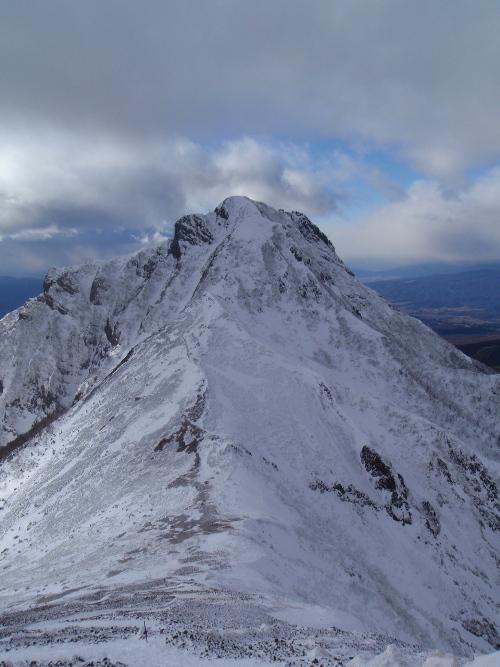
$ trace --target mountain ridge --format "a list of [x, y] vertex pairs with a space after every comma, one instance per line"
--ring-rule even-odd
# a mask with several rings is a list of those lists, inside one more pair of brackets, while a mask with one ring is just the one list
[[[329, 610], [350, 629], [361, 628], [424, 645], [469, 652], [500, 647], [497, 619], [498, 557], [500, 527], [498, 410], [500, 398], [500, 378], [471, 361], [417, 321], [397, 311], [353, 277], [324, 236], [302, 214], [282, 212], [240, 197], [228, 199], [209, 216], [189, 216], [178, 221], [174, 241], [126, 258], [48, 273], [44, 295], [1, 321], [3, 383], [4, 439], [50, 412], [36, 398], [38, 392], [58, 391], [64, 413], [5, 460], [0, 471], [2, 562], [5, 583], [0, 603], [17, 608], [67, 596], [110, 595], [128, 586], [157, 581], [256, 594], [278, 606], [317, 605]], [[44, 364], [49, 349], [55, 358]]]
[[[45, 418], [48, 412], [67, 407], [76, 394], [77, 388], [103, 361], [108, 362], [105, 369], [110, 371], [116, 353], [123, 348], [130, 349], [136, 341], [160, 327], [195, 294], [195, 287], [182, 283], [196, 273], [190, 265], [187, 279], [180, 259], [188, 247], [206, 248], [210, 256], [197, 258], [208, 265], [201, 267], [200, 287], [213, 259], [222, 248], [226, 237], [230, 235], [225, 224], [230, 215], [223, 205], [234, 206], [234, 202], [250, 201], [245, 198], [230, 198], [209, 216], [185, 216], [176, 223], [174, 238], [152, 249], [146, 249], [120, 259], [108, 261], [96, 261], [71, 269], [51, 269], [45, 278], [44, 293], [2, 320], [1, 334], [5, 337], [17, 319], [27, 321], [26, 329], [33, 329], [32, 317], [44, 318], [45, 305], [56, 315], [68, 316], [72, 308], [86, 314], [86, 318], [78, 325], [85, 330], [83, 339], [85, 350], [77, 350], [78, 341], [64, 339], [71, 335], [62, 324], [58, 328], [56, 345], [67, 344], [67, 357], [82, 357], [79, 368], [64, 369], [64, 378], [57, 368], [52, 368], [50, 383], [56, 387], [36, 386], [35, 408], [39, 419]], [[315, 239], [331, 247], [327, 238], [303, 214], [295, 214], [299, 228], [309, 240]], [[121, 280], [119, 294], [109, 294], [108, 274], [114, 274], [126, 273], [126, 278]], [[127, 330], [119, 332], [120, 316], [126, 309], [134, 311], [127, 321]], [[263, 204], [258, 204], [268, 215], [275, 216], [276, 212]], [[143, 314], [138, 297], [148, 304], [148, 309]], [[99, 309], [106, 302], [106, 314], [100, 316]], [[45, 356], [57, 357], [56, 350], [45, 352]], [[8, 390], [8, 382], [1, 378], [4, 392]], [[9, 424], [8, 430], [19, 436], [15, 427]], [[9, 409], [5, 397], [0, 399], [5, 409]], [[12, 348], [4, 352], [6, 360], [12, 353]], [[165, 300], [166, 290], [176, 291]], [[153, 273], [159, 274], [154, 282], [150, 280]], [[183, 297], [180, 290], [187, 290], [188, 297]], [[0, 439], [1, 445], [6, 445], [5, 436]], [[34, 382], [36, 378], [30, 377], [26, 382]], [[166, 285], [157, 288], [163, 279]]]

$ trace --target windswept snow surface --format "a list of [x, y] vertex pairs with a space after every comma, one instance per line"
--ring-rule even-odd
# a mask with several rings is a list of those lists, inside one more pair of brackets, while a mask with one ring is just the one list
[[[219, 657], [233, 664], [276, 663], [270, 648], [228, 650], [238, 627], [240, 646], [256, 646], [255, 628], [272, 626], [272, 643], [286, 642], [276, 659], [286, 664], [343, 664], [355, 657], [360, 665], [397, 667], [388, 644], [397, 647], [409, 667], [461, 667], [466, 659], [429, 655], [431, 648], [465, 657], [498, 649], [500, 507], [498, 502], [500, 378], [466, 358], [419, 323], [393, 309], [349, 273], [326, 238], [302, 214], [279, 211], [241, 197], [232, 197], [207, 216], [189, 216], [178, 221], [173, 242], [115, 261], [49, 272], [42, 296], [0, 321], [0, 379], [4, 452], [15, 448], [0, 468], [0, 603], [5, 613], [5, 647], [21, 660], [30, 636], [16, 648], [10, 628], [69, 627], [68, 638], [84, 631], [81, 614], [100, 607], [95, 622], [129, 624], [136, 629], [105, 636], [109, 659], [139, 666], [144, 658], [120, 658], [111, 646], [137, 652], [136, 633], [145, 617], [155, 624], [148, 651], [159, 645], [173, 663], [180, 648], [172, 638], [181, 623], [194, 638], [181, 648], [192, 653], [182, 663]], [[223, 627], [232, 635], [218, 654], [207, 632]], [[294, 636], [311, 648], [294, 646]]]
[[[293, 625], [273, 620], [273, 601], [265, 597], [240, 596], [224, 591], [203, 592], [186, 586], [167, 588], [153, 585], [147, 593], [136, 586], [102, 597], [89, 596], [76, 602], [56, 602], [49, 606], [19, 613], [12, 613], [5, 617], [0, 640], [0, 666], [5, 667], [124, 667], [165, 667], [169, 665], [200, 667], [214, 664], [220, 667], [256, 667], [274, 665], [301, 667], [320, 665], [324, 667], [498, 667], [499, 652], [471, 660], [441, 651], [427, 650], [395, 640], [387, 645], [387, 637], [359, 632], [344, 632], [334, 627], [316, 628]], [[303, 619], [309, 616], [310, 609], [305, 609]]]

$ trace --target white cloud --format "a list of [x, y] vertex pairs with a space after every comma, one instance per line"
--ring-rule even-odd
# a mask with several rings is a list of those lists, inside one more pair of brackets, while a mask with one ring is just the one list
[[[0, 156], [0, 241], [27, 243], [60, 239], [57, 253], [47, 250], [47, 260], [67, 264], [78, 258], [90, 258], [128, 252], [141, 245], [159, 243], [171, 236], [173, 223], [181, 214], [211, 210], [228, 195], [241, 194], [287, 210], [302, 210], [329, 233], [341, 256], [350, 262], [371, 260], [395, 264], [433, 260], [495, 260], [500, 254], [500, 169], [492, 169], [470, 185], [450, 195], [438, 181], [417, 180], [405, 191], [377, 167], [372, 166], [362, 151], [348, 155], [337, 150], [329, 156], [314, 157], [306, 144], [265, 142], [246, 137], [207, 148], [185, 138], [165, 140], [160, 144], [143, 141], [125, 142], [115, 138], [40, 132], [38, 138], [25, 139], [0, 137], [7, 149]], [[349, 211], [350, 202], [362, 200], [364, 187], [380, 192], [386, 202], [357, 222], [342, 220], [336, 206], [339, 199]], [[116, 237], [116, 250], [112, 251], [109, 233], [127, 230], [129, 241]], [[106, 239], [91, 238], [87, 235], [95, 231], [107, 232]]]
[[500, 254], [500, 168], [494, 168], [482, 176], [473, 184], [453, 194], [447, 193], [438, 182], [421, 180], [413, 182], [403, 199], [384, 205], [367, 216], [356, 225], [334, 224], [329, 225], [330, 235], [337, 247], [339, 254], [349, 262], [376, 261], [401, 264], [436, 260], [441, 261], [482, 261], [497, 260]]
[[173, 238], [173, 233], [166, 235], [159, 233], [161, 232], [156, 232], [151, 234], [146, 234], [141, 237], [137, 237], [133, 236], [133, 238], [137, 240], [141, 245], [145, 246], [154, 245], [158, 245]]
[[62, 133], [42, 134], [43, 139], [26, 142], [3, 140], [6, 149], [0, 157], [0, 234], [17, 240], [41, 238], [76, 229], [125, 228], [161, 231], [184, 213], [211, 210], [228, 195], [243, 194], [278, 207], [303, 209], [312, 213], [325, 214], [335, 209], [335, 201], [324, 174], [312, 171], [307, 163], [301, 167], [297, 158], [299, 151], [292, 152], [290, 147], [267, 144], [248, 138], [227, 142], [219, 147], [207, 149], [181, 137], [155, 145], [147, 142], [124, 143], [104, 137], [81, 137]]
[[18, 232], [0, 235], [0, 241], [7, 239], [18, 241], [26, 241], [30, 242], [37, 241], [43, 241], [50, 240], [57, 236], [62, 237], [70, 237], [78, 234], [78, 230], [71, 228], [61, 228], [55, 225], [49, 225], [51, 226], [34, 229], [23, 229]]
[[307, 210], [311, 215], [331, 213], [336, 207], [335, 197], [330, 189], [331, 185], [326, 174], [319, 171], [312, 171], [310, 164], [311, 160], [306, 150], [288, 145], [275, 145], [263, 143], [251, 138], [242, 139], [226, 142], [222, 147], [208, 156], [209, 162], [206, 168], [211, 180], [200, 187], [191, 203], [198, 203], [203, 208], [211, 208], [215, 202], [219, 202], [229, 195], [244, 195], [256, 200], [263, 201], [278, 208]]

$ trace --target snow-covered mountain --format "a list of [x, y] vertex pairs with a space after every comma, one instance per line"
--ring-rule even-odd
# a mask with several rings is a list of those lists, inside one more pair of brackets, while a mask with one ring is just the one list
[[328, 240], [303, 214], [282, 212], [242, 197], [231, 197], [210, 214], [186, 216], [176, 223], [174, 240], [127, 257], [48, 272], [42, 295], [0, 321], [0, 385], [2, 465], [0, 470], [1, 606], [15, 608], [114, 594], [134, 586], [144, 590], [162, 585], [234, 591], [273, 607], [278, 619], [298, 618], [321, 608], [333, 625], [345, 630], [383, 633], [402, 640], [464, 653], [500, 647], [499, 612], [500, 507], [497, 488], [500, 466], [500, 376], [471, 361], [418, 322], [398, 312], [353, 277]]

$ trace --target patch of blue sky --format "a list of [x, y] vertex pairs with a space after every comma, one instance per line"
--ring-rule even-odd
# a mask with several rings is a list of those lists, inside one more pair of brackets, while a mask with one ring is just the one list
[[366, 142], [350, 141], [339, 139], [326, 140], [309, 144], [309, 151], [312, 159], [318, 164], [333, 163], [338, 160], [340, 156], [345, 156], [367, 171], [375, 169], [399, 185], [401, 189], [405, 190], [416, 180], [422, 178], [422, 174], [413, 169], [407, 162], [399, 158], [397, 148], [393, 147], [382, 148], [372, 146]]
[[500, 169], [500, 162], [493, 162], [486, 166], [478, 167], [472, 167], [466, 170], [465, 174], [466, 178], [469, 182], [475, 182], [484, 178], [494, 169]]
[[419, 180], [424, 177], [412, 168], [409, 164], [398, 158], [396, 149], [386, 150], [369, 146], [365, 143], [351, 142], [339, 139], [312, 143], [308, 145], [308, 153], [310, 157], [312, 170], [330, 174], [330, 179], [327, 186], [336, 194], [338, 205], [336, 211], [326, 216], [316, 216], [315, 221], [320, 225], [350, 225], [359, 223], [370, 213], [392, 201], [403, 199], [407, 190], [415, 180]]

